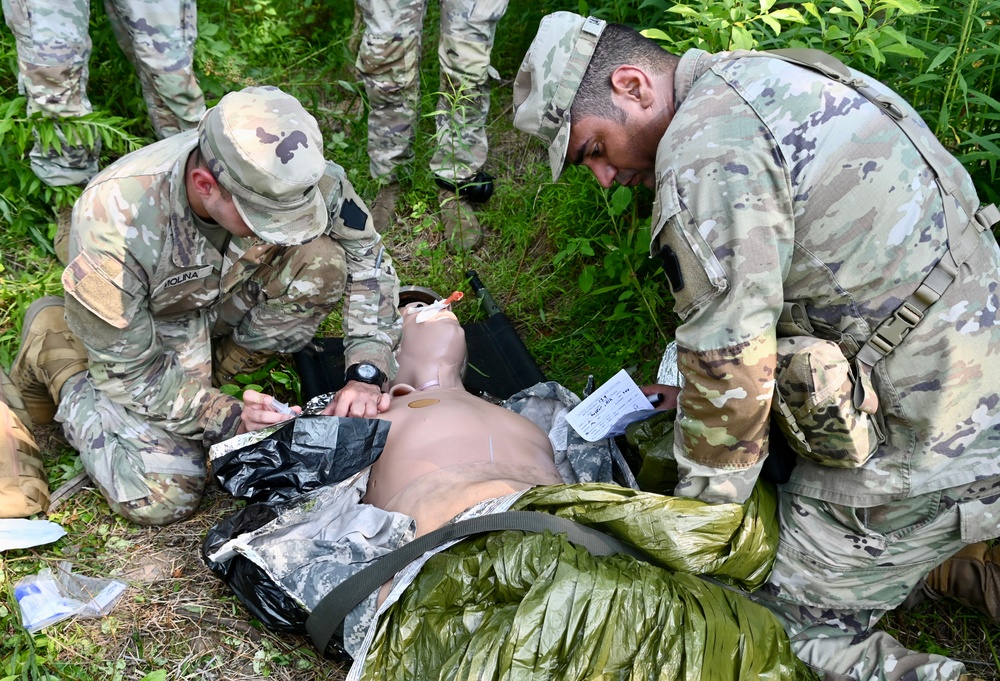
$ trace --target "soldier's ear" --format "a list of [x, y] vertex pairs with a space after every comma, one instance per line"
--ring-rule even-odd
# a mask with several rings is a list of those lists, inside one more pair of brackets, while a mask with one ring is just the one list
[[199, 198], [206, 199], [218, 188], [218, 184], [211, 172], [205, 166], [196, 166], [189, 170], [188, 177], [189, 181], [188, 186], [192, 188]]
[[618, 67], [611, 73], [612, 98], [620, 106], [626, 108], [630, 105], [638, 105], [646, 109], [653, 104], [655, 100], [653, 81], [648, 73], [643, 69], [637, 66], [625, 64]]

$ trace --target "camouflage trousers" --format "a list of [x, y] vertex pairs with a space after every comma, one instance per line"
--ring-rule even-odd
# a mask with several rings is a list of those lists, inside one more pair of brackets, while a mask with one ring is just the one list
[[[191, 515], [199, 506], [206, 480], [206, 443], [171, 431], [169, 421], [146, 414], [101, 390], [91, 372], [84, 372], [66, 382], [62, 389], [56, 420], [62, 423], [67, 440], [80, 454], [85, 470], [101, 490], [113, 511], [134, 522], [149, 525], [166, 525]], [[342, 297], [347, 283], [346, 258], [342, 246], [326, 235], [303, 246], [288, 249], [267, 268], [265, 276], [247, 280], [241, 289], [210, 311], [172, 320], [156, 320], [156, 335], [173, 362], [183, 367], [186, 380], [196, 389], [190, 393], [211, 388], [213, 372], [212, 347], [228, 337], [249, 350], [263, 352], [292, 352], [303, 348]], [[239, 314], [242, 304], [250, 300], [256, 301]], [[326, 266], [317, 270], [315, 262], [324, 262]], [[179, 394], [184, 394], [188, 386], [181, 386]], [[225, 336], [212, 330], [225, 329]]]
[[[454, 182], [469, 179], [485, 164], [488, 151], [486, 125], [490, 98], [489, 79], [499, 77], [489, 63], [497, 26], [507, 7], [507, 0], [441, 0], [440, 42], [438, 46], [441, 86], [435, 117], [436, 124], [435, 149], [430, 164], [431, 171], [437, 176]], [[419, 115], [419, 71], [422, 29], [428, 0], [357, 0], [366, 26], [356, 62], [369, 98], [368, 147], [372, 177], [394, 178], [398, 166], [412, 159], [412, 146]]]
[[885, 632], [871, 630], [888, 610], [900, 605], [917, 583], [931, 570], [966, 545], [1000, 535], [1000, 478], [992, 478], [871, 508], [851, 508], [785, 493], [780, 500], [781, 537], [777, 558], [767, 586], [751, 598], [774, 612], [784, 625], [797, 655], [829, 680], [919, 681], [934, 679], [958, 679], [965, 666], [944, 656], [910, 651]]
[[[105, 6], [117, 41], [137, 71], [153, 129], [160, 139], [184, 130], [196, 127], [205, 111], [205, 101], [193, 71], [193, 52], [197, 32], [195, 0], [105, 0]], [[5, 19], [15, 36], [19, 71], [19, 90], [27, 99], [28, 114], [40, 112], [51, 118], [69, 118], [82, 116], [93, 112], [87, 91], [92, 43], [89, 36], [90, 0], [71, 0], [57, 3], [43, 0], [2, 0]], [[94, 145], [80, 144], [76, 138], [57, 127], [61, 150], [43, 148], [38, 140], [29, 155], [35, 175], [51, 186], [86, 183], [97, 171], [100, 149], [99, 139]]]

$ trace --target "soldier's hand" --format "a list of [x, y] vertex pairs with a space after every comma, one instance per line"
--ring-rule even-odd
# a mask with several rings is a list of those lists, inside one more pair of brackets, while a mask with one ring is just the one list
[[277, 405], [280, 404], [273, 397], [248, 388], [243, 394], [243, 407], [240, 424], [237, 430], [237, 434], [248, 432], [283, 422], [301, 413], [301, 407], [295, 406], [286, 409], [290, 409], [291, 413], [283, 413]]
[[679, 387], [660, 384], [644, 385], [640, 388], [643, 394], [650, 398], [650, 401], [656, 410], [676, 409], [677, 405], [677, 400], [680, 389]]
[[377, 386], [357, 381], [349, 381], [336, 395], [323, 411], [324, 415], [356, 417], [361, 418], [375, 418], [378, 413], [387, 411], [391, 397], [386, 393], [382, 393]]

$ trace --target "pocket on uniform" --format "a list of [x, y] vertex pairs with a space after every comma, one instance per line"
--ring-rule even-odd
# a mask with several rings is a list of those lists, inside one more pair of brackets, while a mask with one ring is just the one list
[[836, 343], [807, 336], [779, 338], [777, 343], [776, 398], [773, 403], [773, 412], [778, 425], [792, 449], [799, 455], [826, 466], [850, 468], [861, 466], [868, 460], [884, 439], [877, 417], [858, 410], [853, 403], [854, 382], [851, 366]]
[[961, 527], [961, 538], [964, 543], [971, 544], [1000, 537], [1000, 496], [995, 496], [958, 503]]
[[670, 170], [663, 174], [657, 173], [658, 190], [654, 202], [650, 256], [659, 259], [675, 302], [675, 310], [682, 319], [687, 319], [709, 301], [729, 289], [729, 278], [708, 244], [697, 230], [693, 220], [684, 208], [677, 193], [674, 171]]

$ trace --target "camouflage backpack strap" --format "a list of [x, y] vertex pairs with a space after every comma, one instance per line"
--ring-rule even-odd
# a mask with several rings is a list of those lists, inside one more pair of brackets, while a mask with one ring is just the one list
[[[878, 107], [884, 114], [890, 117], [916, 148], [933, 172], [941, 192], [950, 249], [931, 270], [913, 293], [888, 317], [880, 323], [858, 351], [854, 359], [859, 380], [855, 384], [854, 404], [859, 409], [874, 399], [869, 377], [875, 364], [891, 353], [923, 318], [927, 309], [937, 302], [956, 277], [960, 266], [981, 243], [980, 233], [989, 229], [1000, 220], [1000, 210], [992, 204], [974, 210], [960, 190], [959, 182], [946, 170], [952, 157], [926, 127], [922, 127], [899, 106], [894, 99], [875, 90], [864, 80], [857, 77], [838, 59], [822, 51], [810, 49], [787, 49], [756, 53], [752, 56], [769, 56], [814, 70], [835, 81], [852, 88]], [[963, 222], [958, 213], [958, 206], [970, 218]]]

